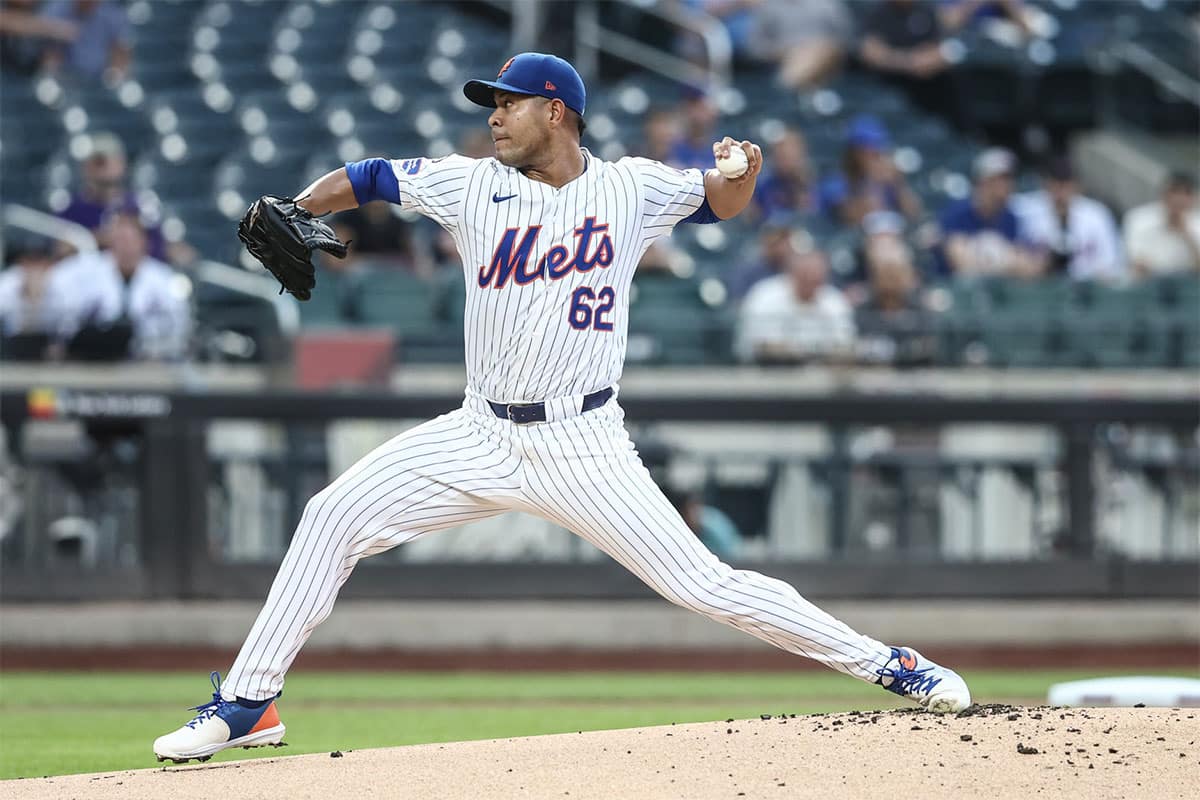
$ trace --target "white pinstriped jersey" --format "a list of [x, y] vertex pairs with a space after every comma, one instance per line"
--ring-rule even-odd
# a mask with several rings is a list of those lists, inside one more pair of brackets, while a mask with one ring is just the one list
[[454, 237], [466, 275], [465, 339], [468, 391], [504, 403], [536, 402], [593, 392], [616, 383], [620, 376], [627, 343], [629, 292], [635, 269], [648, 246], [698, 209], [704, 200], [703, 173], [697, 169], [681, 171], [645, 158], [624, 158], [616, 162], [605, 162], [582, 148], [586, 170], [577, 178], [557, 190], [491, 158], [472, 159], [457, 155], [432, 160], [421, 158], [391, 160], [402, 208], [414, 210], [436, 221]]

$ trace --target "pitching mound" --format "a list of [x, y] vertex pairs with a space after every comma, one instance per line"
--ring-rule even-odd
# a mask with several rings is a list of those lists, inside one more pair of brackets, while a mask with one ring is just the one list
[[1193, 709], [1088, 709], [975, 706], [957, 717], [945, 718], [911, 711], [794, 716], [498, 740], [426, 745], [333, 754], [324, 754], [4, 782], [0, 795], [17, 800], [105, 800], [158, 800], [169, 797], [312, 798], [376, 797], [439, 800], [497, 800], [501, 798], [550, 798], [632, 800], [910, 796], [923, 798], [1030, 798], [1034, 797], [1189, 798], [1200, 797], [1200, 711]]

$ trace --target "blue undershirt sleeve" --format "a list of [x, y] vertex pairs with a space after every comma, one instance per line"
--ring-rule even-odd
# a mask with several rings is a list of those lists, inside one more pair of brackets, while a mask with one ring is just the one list
[[711, 207], [707, 198], [704, 198], [700, 206], [687, 217], [680, 221], [681, 223], [704, 224], [710, 224], [722, 221], [715, 213]]
[[389, 160], [382, 158], [373, 158], [355, 162], [346, 162], [345, 168], [353, 189], [355, 197], [360, 206], [374, 200], [381, 199], [396, 204], [400, 204], [400, 194], [398, 182]]

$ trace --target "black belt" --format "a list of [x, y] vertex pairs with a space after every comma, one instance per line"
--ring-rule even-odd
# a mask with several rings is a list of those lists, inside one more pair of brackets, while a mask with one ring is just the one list
[[[498, 418], [510, 420], [517, 424], [524, 424], [547, 421], [545, 403], [521, 404], [506, 404], [493, 402], [489, 400], [488, 404]], [[584, 396], [581, 409], [581, 413], [601, 407], [614, 395], [613, 388], [609, 387]]]

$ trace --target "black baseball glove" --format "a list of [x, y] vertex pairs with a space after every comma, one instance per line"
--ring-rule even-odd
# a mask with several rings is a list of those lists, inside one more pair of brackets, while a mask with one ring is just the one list
[[347, 253], [347, 245], [338, 238], [330, 226], [291, 199], [264, 195], [251, 205], [239, 224], [238, 236], [251, 254], [282, 283], [281, 293], [286, 290], [302, 301], [309, 300], [316, 283], [311, 257], [313, 250], [320, 249], [342, 259]]

